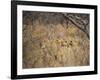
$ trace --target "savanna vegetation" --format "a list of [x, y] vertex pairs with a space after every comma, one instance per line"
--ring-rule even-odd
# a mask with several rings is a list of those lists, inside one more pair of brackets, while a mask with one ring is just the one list
[[89, 65], [89, 52], [90, 48], [89, 34], [89, 14], [68, 13], [62, 13], [44, 12], [37, 12], [27, 11], [23, 11], [23, 68], [36, 68], [53, 67], [59, 67], [76, 66], [84, 66]]

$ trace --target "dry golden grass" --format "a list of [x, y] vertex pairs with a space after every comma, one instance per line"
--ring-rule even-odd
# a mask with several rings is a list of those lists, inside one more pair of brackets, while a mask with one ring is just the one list
[[55, 24], [44, 24], [42, 20], [37, 20], [35, 25], [23, 25], [24, 29], [23, 30], [23, 68], [33, 68], [50, 67], [59, 67], [76, 66], [82, 66], [89, 65], [89, 40], [84, 32], [79, 29], [74, 25], [73, 25], [70, 21], [68, 25], [64, 23], [60, 24], [61, 23]]

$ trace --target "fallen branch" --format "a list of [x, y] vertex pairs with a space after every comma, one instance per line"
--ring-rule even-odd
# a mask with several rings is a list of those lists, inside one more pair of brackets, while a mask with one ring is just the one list
[[89, 32], [89, 21], [88, 19], [86, 23], [86, 20], [84, 20], [80, 17], [78, 17], [73, 14], [61, 13], [66, 19], [70, 21], [80, 29], [86, 34], [88, 38], [90, 37]]

